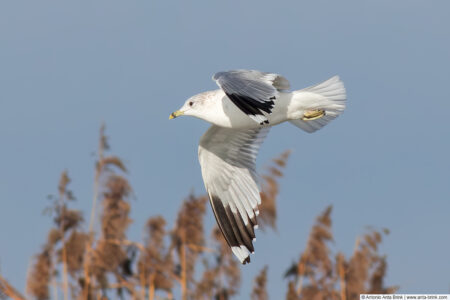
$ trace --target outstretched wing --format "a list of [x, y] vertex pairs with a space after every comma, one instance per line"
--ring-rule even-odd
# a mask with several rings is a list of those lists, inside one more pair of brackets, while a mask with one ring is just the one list
[[238, 130], [220, 127], [212, 125], [202, 137], [200, 141], [198, 153], [204, 182], [216, 220], [228, 244], [234, 253], [243, 264], [250, 262], [249, 254], [254, 252], [252, 241], [255, 239], [254, 229], [257, 225], [258, 206], [261, 202], [259, 190], [257, 183], [257, 175], [255, 169], [255, 161], [260, 146], [269, 131], [268, 127], [264, 128], [244, 130]]
[[233, 71], [219, 72], [213, 75], [213, 79], [225, 93], [228, 97], [240, 110], [259, 123], [268, 123], [267, 119], [264, 115], [264, 113], [270, 114], [279, 91], [289, 90], [289, 81], [280, 75], [271, 73], [266, 73], [254, 70], [231, 70]]

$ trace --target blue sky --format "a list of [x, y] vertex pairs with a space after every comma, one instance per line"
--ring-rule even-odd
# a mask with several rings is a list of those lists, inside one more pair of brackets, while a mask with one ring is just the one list
[[[388, 255], [387, 285], [400, 285], [402, 293], [449, 293], [450, 245], [450, 138], [449, 112], [450, 52], [450, 3], [446, 1], [246, 1], [214, 1], [193, 3], [185, 1], [14, 1], [4, 0], [0, 4], [0, 271], [19, 289], [24, 290], [26, 271], [31, 257], [40, 250], [50, 224], [49, 218], [42, 215], [49, 194], [55, 193], [59, 175], [66, 168], [72, 179], [71, 187], [78, 200], [75, 207], [88, 211], [91, 206], [94, 156], [99, 126], [104, 120], [114, 153], [122, 157], [130, 171], [129, 177], [135, 193], [130, 236], [137, 241], [141, 238], [143, 225], [149, 216], [161, 214], [172, 222], [183, 197], [191, 190], [204, 193], [197, 157], [197, 142], [209, 124], [191, 117], [168, 121], [168, 115], [194, 93], [217, 88], [210, 78], [217, 71], [238, 68], [248, 68], [279, 73], [287, 77], [296, 90], [339, 74], [347, 87], [348, 106], [344, 114], [321, 131], [310, 135], [289, 124], [282, 124], [271, 131], [260, 152], [258, 167], [287, 148], [293, 150], [281, 187], [278, 209], [278, 232], [257, 233], [256, 252], [249, 266], [242, 267], [243, 277], [242, 299], [251, 291], [252, 277], [269, 261], [269, 293], [273, 298], [284, 293], [286, 286], [281, 275], [304, 247], [314, 218], [329, 204], [333, 204], [334, 250], [351, 254], [355, 239], [367, 225], [392, 230], [380, 250]], [[206, 223], [209, 229], [215, 223], [212, 214], [208, 212]]]

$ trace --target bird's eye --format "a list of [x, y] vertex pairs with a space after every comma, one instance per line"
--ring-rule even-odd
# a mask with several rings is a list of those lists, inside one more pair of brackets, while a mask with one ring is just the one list
[[193, 106], [193, 102], [191, 100], [189, 103], [189, 106], [193, 107], [191, 106]]

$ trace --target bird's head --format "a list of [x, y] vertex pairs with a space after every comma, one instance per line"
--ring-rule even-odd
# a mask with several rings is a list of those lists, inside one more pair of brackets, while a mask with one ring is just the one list
[[204, 113], [207, 109], [209, 105], [209, 97], [205, 97], [205, 95], [201, 94], [192, 97], [188, 99], [180, 109], [170, 114], [169, 119], [172, 119], [182, 115], [193, 116], [199, 118], [203, 118]]

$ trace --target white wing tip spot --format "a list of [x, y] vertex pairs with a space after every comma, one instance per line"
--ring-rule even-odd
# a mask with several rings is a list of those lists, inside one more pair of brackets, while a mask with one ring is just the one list
[[249, 250], [243, 245], [239, 246], [233, 246], [231, 247], [232, 251], [242, 264], [247, 260], [250, 254]]

